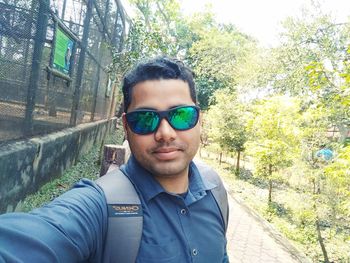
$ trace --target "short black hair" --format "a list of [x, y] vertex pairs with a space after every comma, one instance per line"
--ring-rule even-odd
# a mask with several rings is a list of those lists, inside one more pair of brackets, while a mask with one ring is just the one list
[[126, 112], [131, 102], [132, 94], [132, 90], [134, 86], [141, 82], [149, 80], [172, 79], [179, 79], [185, 81], [189, 85], [190, 93], [191, 98], [195, 104], [197, 104], [197, 100], [193, 73], [182, 61], [164, 56], [160, 57], [157, 57], [147, 61], [138, 63], [130, 72], [126, 74], [123, 81], [122, 88], [124, 99], [124, 112]]

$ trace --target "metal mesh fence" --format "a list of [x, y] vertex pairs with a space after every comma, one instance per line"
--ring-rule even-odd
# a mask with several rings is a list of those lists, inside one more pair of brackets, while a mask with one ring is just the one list
[[[12, 140], [50, 132], [82, 123], [94, 121], [106, 118], [109, 111], [110, 99], [107, 89], [110, 83], [105, 67], [111, 63], [111, 47], [121, 48], [122, 39], [128, 26], [123, 8], [118, 0], [0, 0], [0, 144]], [[73, 50], [69, 47], [70, 57], [67, 71], [63, 73], [52, 70], [57, 50], [58, 27], [75, 42]]]

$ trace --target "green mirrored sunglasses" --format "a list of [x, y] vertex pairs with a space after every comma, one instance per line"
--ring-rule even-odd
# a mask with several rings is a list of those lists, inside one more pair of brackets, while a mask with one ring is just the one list
[[197, 124], [199, 117], [199, 113], [200, 109], [196, 106], [180, 106], [164, 111], [149, 110], [145, 109], [137, 110], [127, 113], [126, 114], [126, 120], [128, 125], [133, 132], [142, 135], [149, 134], [155, 132], [158, 128], [162, 119], [165, 118], [173, 129], [182, 131], [187, 130], [193, 128]]

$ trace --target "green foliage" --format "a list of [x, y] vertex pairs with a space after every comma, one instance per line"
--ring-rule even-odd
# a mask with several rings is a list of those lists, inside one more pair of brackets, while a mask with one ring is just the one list
[[331, 210], [333, 211], [333, 223], [339, 223], [339, 221], [344, 221], [342, 223], [350, 224], [350, 187], [349, 189], [350, 181], [350, 146], [347, 146], [339, 151], [337, 158], [331, 163], [324, 168], [324, 173], [326, 181], [326, 191], [328, 191], [327, 196], [329, 198], [328, 202], [331, 206]]
[[297, 101], [287, 97], [274, 97], [272, 98], [263, 100], [253, 107], [252, 116], [248, 123], [248, 127], [251, 135], [251, 139], [249, 142], [249, 149], [250, 155], [255, 159], [255, 167], [257, 175], [272, 179], [273, 173], [278, 171], [282, 168], [290, 166], [298, 149], [299, 137], [298, 122], [300, 118], [298, 111], [299, 106]]
[[40, 188], [40, 190], [36, 193], [27, 197], [24, 201], [22, 205], [22, 211], [30, 211], [47, 203], [51, 201], [55, 198], [67, 191], [74, 183], [78, 181], [82, 178], [87, 178], [93, 180], [98, 178], [99, 167], [96, 163], [97, 158], [98, 160], [98, 155], [97, 151], [93, 151], [82, 157], [76, 165], [66, 171], [61, 177], [51, 181]]
[[205, 121], [208, 128], [208, 136], [211, 141], [216, 143], [220, 146], [221, 150], [228, 152], [241, 152], [245, 149], [244, 145], [247, 139], [245, 128], [245, 120], [243, 116], [243, 106], [239, 104], [235, 95], [228, 89], [224, 89], [220, 90], [216, 90], [214, 98], [217, 104], [212, 105], [208, 111], [205, 116]]
[[268, 207], [266, 211], [268, 215], [268, 216], [275, 215], [279, 217], [284, 217], [288, 216], [291, 212], [288, 208], [285, 207], [281, 204], [276, 202], [272, 202], [268, 204]]
[[192, 44], [188, 52], [188, 60], [197, 78], [197, 85], [199, 101], [202, 108], [205, 109], [213, 103], [210, 98], [216, 90], [227, 88], [233, 90], [240, 79], [243, 79], [242, 74], [247, 73], [242, 70], [248, 63], [253, 56], [249, 56], [256, 51], [256, 44], [254, 40], [238, 31], [233, 25], [219, 26], [213, 22], [211, 13], [205, 13], [201, 16], [197, 15], [190, 23], [190, 27], [195, 34], [193, 38], [196, 39]]
[[318, 166], [317, 159], [315, 153], [320, 149], [322, 145], [326, 145], [329, 143], [329, 139], [326, 136], [326, 132], [331, 124], [329, 120], [329, 114], [327, 110], [324, 106], [320, 105], [319, 107], [310, 107], [302, 114], [301, 129], [301, 137], [302, 142], [301, 146], [302, 154], [302, 159], [308, 163], [310, 167], [315, 168]]
[[[191, 37], [191, 31], [189, 30], [189, 26], [185, 19], [181, 14], [179, 1], [175, 0], [167, 0], [163, 1], [157, 0], [132, 0], [131, 2], [136, 8], [138, 14], [137, 21], [143, 22], [142, 23], [147, 36], [157, 45], [161, 46], [161, 54], [164, 54], [176, 57], [182, 53], [186, 53], [188, 48], [190, 47], [193, 41]], [[154, 55], [151, 53], [144, 54], [148, 57]], [[147, 46], [147, 42], [142, 42], [143, 45]], [[152, 45], [148, 47], [151, 49]]]
[[285, 30], [282, 36], [282, 45], [272, 50], [269, 66], [266, 70], [266, 75], [269, 76], [270, 84], [277, 90], [285, 92], [301, 98], [305, 109], [311, 106], [322, 107], [327, 110], [329, 117], [329, 121], [340, 130], [342, 142], [346, 139], [346, 134], [349, 129], [349, 120], [350, 114], [349, 99], [349, 43], [350, 39], [349, 30], [350, 29], [347, 23], [335, 23], [333, 18], [330, 15], [322, 13], [316, 5], [309, 10], [304, 11], [302, 18], [294, 17], [287, 18], [284, 24]]
[[164, 53], [167, 53], [167, 46], [162, 36], [161, 32], [157, 29], [151, 31], [147, 30], [145, 24], [141, 21], [134, 21], [134, 22], [125, 43], [124, 49], [120, 50], [115, 50], [113, 54], [113, 60], [112, 64], [107, 68], [112, 78], [119, 82], [128, 70], [136, 63], [140, 60]]
[[299, 225], [303, 227], [309, 225], [313, 225], [316, 219], [316, 216], [313, 210], [310, 207], [309, 209], [301, 208], [301, 209], [297, 211], [295, 216], [298, 224]]
[[195, 83], [196, 81], [197, 94], [198, 102], [202, 110], [207, 110], [212, 103], [213, 105], [213, 99], [215, 92], [215, 91], [220, 90], [225, 88], [226, 86], [225, 82], [222, 82], [216, 79], [215, 77], [211, 76], [206, 76], [196, 75], [196, 78]]

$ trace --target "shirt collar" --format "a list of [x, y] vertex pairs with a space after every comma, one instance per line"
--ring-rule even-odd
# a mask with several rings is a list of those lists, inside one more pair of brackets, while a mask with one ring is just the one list
[[[153, 175], [141, 166], [132, 154], [127, 163], [120, 168], [130, 179], [147, 202], [156, 196], [161, 193], [167, 193], [165, 189], [154, 179]], [[189, 193], [191, 194], [186, 196], [192, 197], [193, 201], [201, 199], [202, 197], [206, 195], [206, 191], [215, 188], [217, 185], [208, 181], [203, 179], [197, 167], [193, 161], [191, 161], [189, 167]]]
[[186, 197], [184, 200], [186, 205], [188, 206], [197, 201], [201, 199], [207, 195], [207, 191], [217, 187], [217, 185], [206, 180], [201, 176], [199, 171], [197, 167], [194, 162], [191, 162], [189, 168], [190, 173], [189, 180], [189, 189]]
[[196, 192], [210, 190], [216, 187], [217, 185], [204, 179], [203, 178], [200, 174], [200, 173], [196, 165], [192, 160], [189, 167], [190, 176], [189, 179], [189, 187], [192, 192]]
[[133, 155], [131, 155], [127, 163], [119, 168], [129, 177], [129, 178], [133, 183], [136, 188], [141, 194], [147, 202], [157, 195], [165, 191], [163, 187], [156, 181], [150, 172], [149, 172], [140, 165]]

